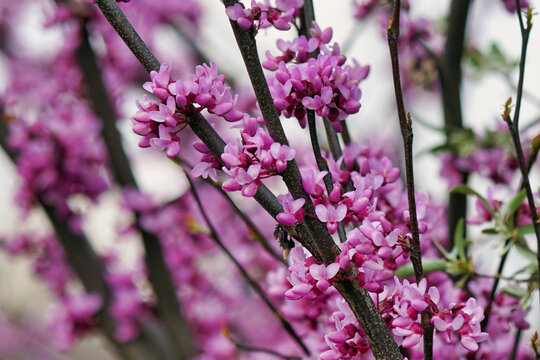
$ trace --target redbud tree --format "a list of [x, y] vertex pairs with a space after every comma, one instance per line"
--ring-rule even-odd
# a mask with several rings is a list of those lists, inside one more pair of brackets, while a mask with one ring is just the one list
[[[202, 20], [206, 10], [196, 0], [126, 1], [103, 0], [5, 1], [0, 6], [0, 49], [7, 80], [0, 98], [0, 144], [21, 178], [14, 200], [24, 217], [39, 208], [49, 224], [39, 231], [25, 226], [0, 236], [1, 249], [10, 256], [28, 258], [33, 271], [54, 297], [54, 306], [46, 310], [45, 323], [37, 321], [25, 326], [5, 313], [0, 319], [0, 326], [12, 335], [0, 340], [0, 355], [37, 359], [57, 358], [83, 337], [99, 333], [116, 359], [538, 359], [539, 244], [538, 197], [533, 180], [540, 142], [535, 121], [519, 126], [521, 106], [536, 102], [535, 95], [524, 91], [527, 48], [535, 13], [527, 0], [491, 1], [495, 11], [512, 18], [522, 37], [520, 58], [512, 59], [495, 42], [488, 50], [469, 39], [467, 28], [472, 0], [451, 0], [444, 18], [424, 18], [414, 13], [419, 1], [375, 0], [336, 1], [334, 6], [351, 8], [348, 21], [375, 28], [385, 51], [387, 77], [376, 81], [392, 82], [391, 122], [402, 138], [384, 139], [381, 134], [353, 132], [355, 121], [376, 129], [382, 120], [362, 118], [363, 85], [374, 76], [360, 54], [348, 54], [349, 45], [335, 42], [332, 24], [319, 24], [312, 0], [215, 1], [216, 12], [230, 23], [229, 35], [239, 57], [227, 65], [220, 56], [211, 57], [200, 30], [213, 28]], [[487, 73], [503, 75], [510, 87], [499, 109], [486, 109], [496, 116], [483, 131], [473, 130], [462, 105], [461, 83], [476, 81]], [[415, 187], [413, 135], [421, 127], [442, 135], [443, 141], [429, 151], [439, 162], [438, 198]], [[20, 50], [20, 19], [30, 11], [45, 11], [42, 31], [59, 33], [62, 41], [41, 58]], [[88, 214], [111, 198], [126, 220], [115, 227], [114, 241], [99, 249]], [[160, 200], [139, 178], [153, 169], [148, 152], [175, 167], [164, 181], [185, 184], [178, 196]], [[428, 110], [413, 116], [408, 108], [427, 99], [439, 98], [444, 125], [434, 123]], [[120, 245], [126, 241], [139, 245], [130, 264]], [[24, 340], [38, 333], [45, 337], [40, 346]], [[518, 264], [509, 271], [506, 265], [510, 254]], [[270, 33], [278, 37], [276, 43], [260, 40]], [[119, 131], [129, 117], [130, 134]], [[136, 138], [138, 149], [126, 145]]]

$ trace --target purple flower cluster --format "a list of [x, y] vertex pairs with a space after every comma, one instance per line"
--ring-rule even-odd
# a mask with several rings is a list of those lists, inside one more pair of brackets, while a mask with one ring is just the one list
[[[269, 60], [265, 62], [265, 68], [276, 70], [275, 77], [269, 78], [268, 83], [278, 112], [288, 118], [295, 116], [304, 128], [306, 124], [306, 110], [314, 110], [318, 116], [327, 117], [336, 131], [341, 132], [341, 121], [351, 114], [357, 113], [360, 107], [361, 91], [357, 85], [368, 75], [369, 67], [361, 67], [355, 61], [353, 66], [343, 66], [347, 58], [339, 54], [339, 48], [336, 44], [331, 52], [326, 50], [313, 59], [310, 55], [313, 51], [322, 47], [326, 48], [324, 44], [330, 41], [331, 31], [322, 31], [317, 27], [313, 29], [317, 36], [308, 41], [305, 37], [300, 37], [291, 43], [281, 42], [277, 45], [283, 51], [283, 55], [277, 57], [267, 54]], [[298, 63], [286, 63], [295, 59]]]
[[446, 152], [441, 155], [442, 165], [439, 174], [448, 179], [450, 188], [451, 188], [463, 182], [463, 173], [475, 173], [492, 181], [497, 184], [502, 184], [509, 183], [514, 177], [519, 169], [519, 164], [517, 159], [514, 154], [509, 153], [508, 149], [503, 146], [498, 146], [491, 148], [479, 148], [473, 153], [467, 156], [459, 156], [450, 152]]
[[[516, 1], [514, 0], [502, 0], [507, 11], [511, 13], [515, 13], [516, 11]], [[519, 2], [520, 8], [526, 8], [530, 6], [528, 1], [526, 0], [520, 0]]]
[[440, 311], [433, 316], [431, 321], [437, 331], [442, 334], [444, 341], [450, 344], [457, 342], [456, 333], [459, 338], [461, 344], [466, 350], [474, 352], [478, 350], [479, 346], [478, 343], [488, 339], [488, 333], [482, 332], [480, 324], [484, 317], [483, 312], [483, 307], [477, 306], [475, 298], [469, 298], [466, 303], [455, 304], [445, 311]]
[[262, 28], [266, 28], [272, 26], [279, 30], [285, 31], [291, 29], [291, 24], [298, 15], [300, 10], [303, 5], [304, 0], [277, 0], [275, 6], [272, 6], [269, 0], [265, 0], [262, 2], [258, 2], [251, 0], [251, 8], [246, 8], [244, 4], [240, 2], [226, 8], [226, 13], [230, 20], [236, 21], [241, 28], [245, 30], [252, 29], [256, 31]]
[[261, 184], [262, 179], [268, 178], [284, 171], [287, 166], [287, 162], [295, 158], [295, 150], [286, 145], [282, 145], [274, 141], [266, 131], [262, 128], [257, 126], [257, 120], [246, 115], [244, 122], [244, 127], [241, 133], [241, 140], [237, 138], [235, 142], [228, 142], [221, 157], [224, 164], [223, 170], [230, 178], [223, 183], [223, 189], [230, 192], [241, 190], [242, 195], [248, 197], [253, 197]]
[[245, 114], [240, 138], [227, 142], [221, 160], [225, 166], [212, 154], [205, 144], [199, 141], [194, 142], [194, 148], [202, 154], [200, 161], [191, 171], [194, 176], [210, 177], [214, 182], [218, 180], [216, 170], [221, 169], [227, 177], [223, 184], [223, 190], [230, 192], [241, 191], [242, 195], [248, 197], [254, 196], [261, 184], [263, 179], [271, 177], [284, 171], [287, 166], [287, 162], [295, 158], [295, 150], [288, 146], [276, 143], [263, 128], [258, 126], [262, 119], [253, 118]]
[[109, 272], [106, 277], [107, 282], [111, 289], [112, 295], [112, 304], [109, 311], [115, 321], [116, 326], [114, 335], [116, 339], [121, 342], [127, 342], [134, 339], [140, 332], [141, 324], [154, 318], [152, 303], [148, 303], [142, 298], [139, 290], [135, 285], [138, 278], [143, 279], [145, 274], [140, 271], [130, 270], [126, 270]]
[[359, 227], [350, 232], [347, 236], [347, 241], [340, 245], [342, 253], [336, 259], [336, 263], [340, 264], [340, 268], [346, 271], [353, 266], [358, 269], [358, 274], [356, 278], [360, 286], [371, 292], [379, 293], [383, 291], [384, 283], [392, 278], [399, 264], [403, 264], [409, 257], [410, 239], [403, 235], [401, 231], [396, 229], [386, 234], [386, 232], [382, 229], [374, 227], [370, 221], [365, 220], [363, 224]]
[[144, 89], [156, 96], [158, 100], [150, 99], [146, 97], [141, 101], [136, 102], [139, 110], [133, 117], [136, 123], [133, 127], [133, 132], [144, 137], [138, 142], [141, 148], [151, 147], [166, 151], [168, 157], [175, 157], [180, 150], [178, 133], [184, 129], [192, 118], [204, 110], [210, 113], [224, 118], [228, 121], [237, 121], [243, 118], [243, 113], [234, 109], [237, 99], [232, 97], [229, 87], [225, 86], [225, 76], [218, 74], [216, 65], [212, 62], [209, 66], [205, 64], [196, 67], [196, 73], [185, 80], [172, 81], [170, 77], [170, 68], [166, 65], [162, 65], [159, 72], [152, 71], [150, 75], [151, 81], [144, 84]]
[[[346, 224], [353, 222], [358, 223], [367, 218], [372, 221], [378, 221], [388, 229], [392, 227], [381, 211], [376, 211], [377, 203], [381, 203], [381, 198], [385, 198], [385, 194], [401, 184], [396, 182], [399, 176], [399, 169], [393, 168], [389, 159], [376, 152], [372, 152], [369, 147], [361, 149], [353, 145], [344, 149], [344, 156], [336, 162], [332, 158], [327, 159], [331, 175], [334, 180], [333, 188], [330, 193], [327, 193], [323, 180], [327, 173], [326, 171], [318, 171], [308, 168], [302, 168], [302, 184], [305, 191], [313, 200], [317, 217], [324, 222], [331, 233], [336, 233], [337, 223], [342, 221]], [[352, 190], [344, 192], [343, 186], [352, 183]], [[345, 161], [345, 169], [341, 169], [341, 164]]]
[[290, 264], [289, 268], [290, 274], [289, 281], [293, 287], [285, 291], [286, 298], [290, 300], [296, 300], [304, 298], [309, 299], [315, 299], [326, 291], [333, 283], [335, 277], [338, 273], [340, 269], [339, 264], [333, 263], [327, 266], [323, 264], [317, 264], [313, 256], [307, 257], [302, 247], [295, 247], [290, 251], [289, 258]]
[[[331, 54], [339, 56], [339, 45], [335, 42], [331, 51], [326, 46], [331, 40], [333, 33], [332, 28], [321, 29], [316, 22], [313, 22], [310, 31], [311, 36], [308, 41], [306, 36], [303, 35], [290, 41], [279, 39], [276, 42], [277, 48], [281, 51], [281, 55], [273, 56], [269, 50], [266, 53], [267, 60], [262, 63], [263, 67], [269, 70], [273, 71], [277, 70], [281, 62], [288, 63], [292, 62], [297, 64], [306, 62], [311, 58], [313, 53], [318, 50], [325, 54]], [[346, 58], [343, 54], [341, 56], [344, 62]]]
[[21, 119], [11, 124], [11, 131], [9, 141], [10, 147], [17, 152], [17, 170], [24, 180], [23, 186], [17, 197], [18, 202], [27, 209], [35, 203], [38, 197], [55, 208], [57, 215], [65, 219], [69, 219], [73, 228], [80, 231], [77, 218], [69, 208], [67, 200], [74, 195], [82, 195], [96, 202], [99, 195], [109, 188], [103, 176], [106, 159], [103, 145], [99, 139], [100, 126], [93, 115], [85, 105], [79, 102], [63, 101], [58, 99], [50, 105], [49, 110], [34, 120]]

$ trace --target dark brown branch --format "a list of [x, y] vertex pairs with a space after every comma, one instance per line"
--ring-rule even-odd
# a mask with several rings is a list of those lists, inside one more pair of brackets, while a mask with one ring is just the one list
[[160, 64], [156, 57], [151, 53], [122, 11], [118, 6], [115, 1], [105, 0], [94, 0], [95, 3], [99, 8], [105, 17], [131, 51], [143, 66], [147, 72], [159, 70]]
[[[447, 138], [450, 136], [452, 129], [461, 129], [463, 126], [463, 121], [460, 90], [462, 76], [461, 63], [463, 52], [466, 26], [471, 0], [452, 0], [448, 23], [448, 34], [446, 39], [444, 52], [440, 64], [441, 91], [442, 97], [445, 128], [448, 129]], [[451, 193], [449, 197], [448, 218], [448, 234], [449, 248], [453, 248], [453, 241], [456, 227], [460, 219], [466, 217], [467, 209], [467, 200], [466, 195], [455, 193]], [[462, 173], [464, 184], [468, 179], [468, 173]], [[463, 231], [465, 236], [465, 226]]]
[[[156, 296], [156, 305], [159, 316], [165, 327], [170, 338], [169, 344], [175, 353], [178, 359], [186, 359], [195, 355], [197, 351], [194, 344], [189, 324], [181, 312], [181, 305], [176, 293], [170, 272], [165, 262], [160, 241], [156, 236], [142, 229], [140, 222], [140, 214], [135, 214], [137, 226], [142, 237], [149, 280]], [[90, 44], [88, 33], [83, 23], [81, 44], [77, 50], [77, 55], [87, 90], [87, 95], [94, 111], [101, 120], [103, 126], [102, 135], [108, 152], [112, 170], [115, 179], [122, 188], [130, 187], [137, 188], [137, 184], [131, 169], [128, 157], [123, 148], [121, 136], [116, 126], [116, 115], [101, 74], [95, 54]]]
[[[344, 280], [335, 283], [335, 287], [341, 292], [365, 331], [376, 359], [402, 359], [399, 348], [367, 291], [361, 288], [351, 280]], [[285, 227], [289, 234], [301, 242], [318, 261], [322, 261], [328, 264], [334, 261], [336, 256], [340, 253], [325, 227], [320, 221], [307, 216], [304, 222], [293, 227]], [[197, 117], [190, 120], [190, 127], [219, 159], [224, 146], [224, 142], [203, 117]], [[106, 10], [104, 14], [108, 22], [112, 24], [114, 28], [129, 27], [128, 30], [120, 30], [123, 34], [136, 32], [123, 14], [118, 18], [114, 15], [121, 11], [114, 0], [95, 0], [99, 7]], [[314, 208], [310, 198], [303, 190], [297, 165], [293, 160], [284, 174], [284, 179], [289, 177], [298, 182], [288, 184], [294, 198], [307, 197], [311, 206], [305, 207], [308, 213], [313, 214]], [[275, 201], [275, 196], [266, 188], [261, 186], [255, 196], [256, 200], [274, 217], [282, 211], [281, 206]], [[128, 46], [139, 53], [138, 60], [155, 58], [150, 51], [138, 36], [123, 36], [124, 41], [129, 42]], [[282, 128], [271, 98], [269, 96], [277, 124], [273, 121], [273, 125]], [[157, 59], [146, 70], [157, 70], [160, 65]], [[260, 64], [255, 47], [247, 48], [251, 52], [255, 50], [254, 56], [260, 69]], [[237, 24], [232, 22], [233, 30], [243, 33]], [[245, 35], [251, 38], [248, 43], [256, 44], [250, 34]], [[259, 104], [268, 110], [268, 103], [264, 107], [259, 99]], [[279, 142], [279, 138], [271, 134], [274, 139]], [[264, 85], [268, 91], [261, 69]], [[284, 133], [282, 129], [276, 134]], [[204, 140], [203, 136], [207, 138], [208, 142]], [[267, 127], [269, 122], [265, 119]]]
[[[525, 25], [522, 16], [519, 0], [516, 0], [517, 11], [522, 39], [520, 63], [519, 68], [519, 76], [514, 116], [512, 120], [506, 112], [503, 115], [503, 119], [507, 122], [512, 138], [519, 164], [522, 177], [522, 183], [526, 193], [533, 226], [537, 241], [537, 256], [539, 271], [538, 270], [539, 284], [540, 282], [540, 225], [533, 194], [528, 174], [527, 164], [525, 161], [519, 131], [519, 120], [523, 91], [524, 78], [527, 49], [530, 32], [532, 25], [529, 18], [527, 20], [527, 25]], [[528, 8], [527, 17], [532, 16]], [[507, 111], [509, 106], [507, 102]]]
[[259, 296], [277, 318], [283, 327], [309, 357], [310, 353], [307, 347], [288, 321], [285, 319], [281, 313], [274, 305], [267, 296], [259, 284], [251, 277], [243, 266], [238, 261], [221, 240], [220, 236], [212, 224], [206, 212], [198, 195], [196, 188], [189, 175], [185, 172], [186, 179], [188, 180], [192, 194], [205, 221], [210, 231], [210, 236], [214, 241], [234, 264], [245, 280]]
[[[421, 255], [415, 196], [413, 157], [413, 136], [411, 119], [407, 117], [404, 104], [400, 77], [398, 49], [399, 27], [401, 0], [394, 0], [394, 7], [393, 16], [388, 27], [388, 41], [392, 65], [393, 80], [399, 121], [404, 146], [404, 150], [406, 174], [406, 181], [410, 221], [409, 225], [412, 233], [411, 256], [411, 261], [414, 269], [416, 281], [419, 282], [424, 276]], [[430, 360], [433, 358], [433, 327], [430, 321], [430, 316], [428, 312], [422, 312], [422, 326], [424, 330], [424, 358]]]

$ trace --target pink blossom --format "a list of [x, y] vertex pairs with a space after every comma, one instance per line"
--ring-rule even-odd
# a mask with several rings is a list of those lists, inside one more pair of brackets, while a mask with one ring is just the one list
[[301, 198], [294, 200], [291, 194], [288, 193], [284, 195], [279, 195], [277, 198], [278, 202], [283, 206], [284, 212], [277, 215], [276, 219], [281, 223], [287, 226], [292, 226], [295, 224], [303, 221], [304, 213], [302, 208], [305, 202], [305, 199]]
[[331, 205], [324, 205], [320, 204], [316, 206], [315, 211], [319, 220], [325, 223], [328, 229], [331, 234], [335, 233], [337, 229], [337, 223], [341, 222], [344, 218], [346, 214], [347, 210], [346, 206], [342, 204], [337, 206], [337, 208]]

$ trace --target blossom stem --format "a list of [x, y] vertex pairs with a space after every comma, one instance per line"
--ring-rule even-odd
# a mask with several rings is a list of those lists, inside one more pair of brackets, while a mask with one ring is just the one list
[[[311, 142], [313, 151], [319, 171], [327, 171], [327, 173], [323, 179], [328, 194], [330, 194], [333, 188], [333, 183], [334, 181], [326, 163], [322, 156], [317, 135], [315, 111], [308, 109], [306, 113]], [[314, 8], [312, 0], [305, 0], [302, 9], [300, 20], [301, 25], [298, 33], [305, 36], [309, 40], [311, 36], [309, 29], [311, 25], [315, 20]], [[323, 118], [329, 144], [333, 144], [334, 151], [337, 151], [336, 147], [341, 151], [336, 133], [332, 127], [328, 119]], [[344, 226], [342, 220], [338, 224], [338, 233], [341, 243], [343, 243], [347, 240]], [[312, 52], [311, 57], [314, 58], [320, 53], [318, 48]], [[334, 159], [336, 160], [340, 157], [335, 157], [333, 152]]]
[[341, 123], [343, 131], [342, 131], [341, 135], [343, 142], [345, 145], [349, 145], [352, 141], [348, 127], [346, 121], [343, 120]]
[[309, 357], [310, 353], [307, 347], [288, 321], [283, 316], [279, 310], [274, 305], [267, 296], [261, 286], [249, 275], [247, 271], [227, 248], [222, 241], [218, 233], [212, 224], [202, 204], [195, 186], [191, 178], [186, 171], [184, 172], [187, 180], [190, 186], [190, 189], [200, 211], [210, 231], [210, 236], [214, 241], [234, 264], [246, 281], [261, 298], [271, 311], [277, 318], [283, 327]]
[[[398, 50], [399, 27], [401, 0], [395, 0], [394, 5], [393, 16], [388, 27], [388, 43], [391, 57], [393, 78], [396, 101], [400, 127], [404, 146], [404, 150], [406, 173], [406, 180], [409, 210], [410, 220], [410, 227], [412, 235], [411, 261], [413, 266], [417, 283], [424, 277], [421, 255], [418, 225], [416, 208], [414, 178], [413, 157], [413, 137], [412, 126], [410, 116], [407, 119], [404, 103], [400, 78]], [[424, 358], [428, 360], [433, 359], [433, 325], [431, 325], [431, 315], [425, 310], [421, 315], [424, 332]]]
[[[527, 18], [527, 25], [524, 24], [519, 0], [516, 0], [516, 9], [518, 17], [522, 40], [521, 49], [521, 54], [519, 68], [519, 78], [518, 82], [514, 116], [513, 119], [508, 118], [506, 119], [511, 135], [518, 160], [522, 177], [522, 183], [526, 193], [533, 226], [537, 241], [537, 257], [539, 270], [538, 273], [540, 284], [540, 225], [533, 194], [528, 174], [527, 165], [524, 156], [519, 131], [519, 119], [522, 99], [527, 48], [532, 23]], [[529, 8], [527, 16], [529, 17]]]
[[[332, 176], [327, 165], [325, 161], [322, 157], [318, 139], [316, 127], [315, 114], [314, 110], [307, 110], [308, 125], [312, 147], [313, 151], [319, 171], [326, 171], [327, 173], [323, 178], [328, 195], [330, 194], [333, 188], [333, 181]], [[347, 240], [343, 223], [340, 221], [338, 224], [338, 233], [341, 243], [343, 243]]]
[[332, 127], [331, 123], [327, 118], [323, 118], [323, 122], [328, 143], [329, 148], [332, 155], [335, 161], [337, 161], [343, 155], [341, 145], [338, 137], [336, 131]]

